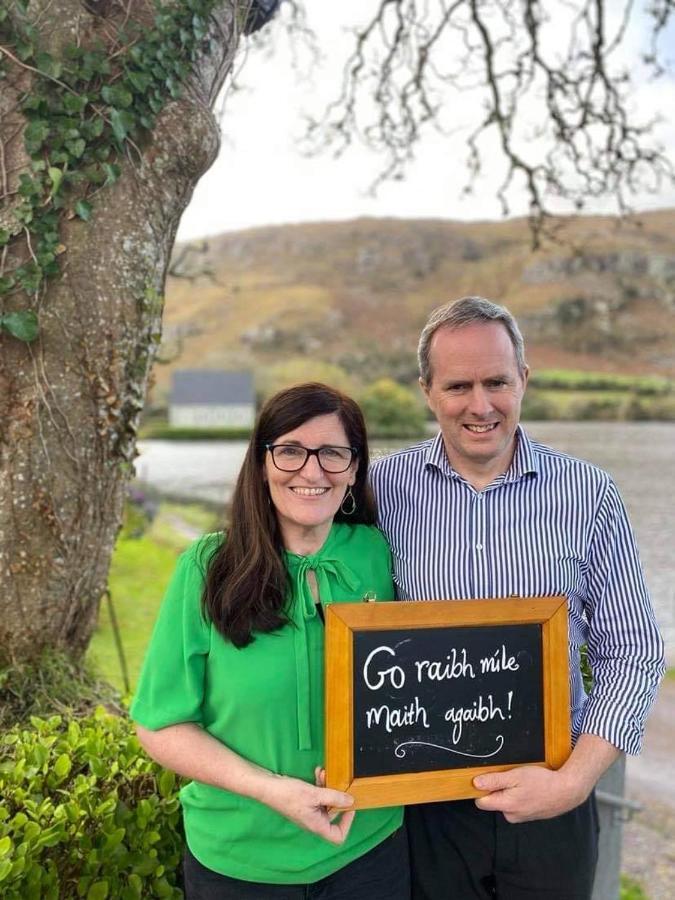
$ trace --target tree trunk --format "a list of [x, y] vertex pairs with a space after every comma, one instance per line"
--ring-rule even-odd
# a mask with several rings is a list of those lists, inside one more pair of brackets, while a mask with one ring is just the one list
[[[95, 193], [91, 220], [65, 219], [61, 222], [62, 274], [49, 281], [39, 298], [39, 337], [30, 344], [0, 333], [0, 661], [27, 660], [54, 646], [78, 655], [84, 653], [94, 628], [100, 599], [106, 587], [111, 554], [120, 524], [126, 485], [133, 471], [139, 414], [143, 405], [148, 376], [160, 337], [165, 275], [178, 223], [199, 178], [216, 157], [220, 131], [210, 109], [231, 65], [238, 39], [236, 0], [220, 3], [211, 17], [210, 50], [199, 58], [180, 98], [165, 106], [143, 148], [119, 160], [123, 173], [116, 183]], [[55, 56], [68, 44], [109, 39], [124, 14], [152, 21], [152, 5], [134, 0], [122, 4], [72, 0], [42, 0], [31, 8], [50, 53]], [[19, 64], [10, 63], [0, 102], [0, 141], [4, 142], [2, 215], [10, 206], [20, 172], [28, 169], [23, 140], [23, 121], [15, 100], [29, 88], [35, 75]], [[7, 313], [26, 305], [26, 296], [12, 296], [1, 312]]]

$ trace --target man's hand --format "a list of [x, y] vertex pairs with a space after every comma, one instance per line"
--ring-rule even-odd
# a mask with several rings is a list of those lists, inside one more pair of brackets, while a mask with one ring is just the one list
[[512, 823], [518, 823], [561, 815], [583, 802], [591, 791], [579, 785], [570, 784], [561, 770], [555, 771], [536, 766], [524, 766], [504, 772], [481, 775], [474, 778], [473, 785], [479, 789], [491, 792], [475, 801], [479, 809], [502, 812], [507, 820]]
[[589, 795], [599, 778], [621, 753], [618, 749], [600, 737], [590, 734], [581, 734], [570, 757], [558, 771], [536, 766], [525, 766], [498, 773], [486, 773], [473, 779], [474, 787], [491, 792], [475, 801], [479, 809], [502, 812], [508, 822], [517, 823], [561, 815], [582, 803]]

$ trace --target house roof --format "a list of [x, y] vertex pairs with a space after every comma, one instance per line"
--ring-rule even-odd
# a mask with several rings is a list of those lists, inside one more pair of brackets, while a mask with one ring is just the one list
[[169, 404], [202, 404], [206, 405], [239, 404], [255, 404], [252, 373], [244, 371], [227, 371], [211, 369], [195, 369], [193, 370], [179, 370], [172, 373], [172, 385]]

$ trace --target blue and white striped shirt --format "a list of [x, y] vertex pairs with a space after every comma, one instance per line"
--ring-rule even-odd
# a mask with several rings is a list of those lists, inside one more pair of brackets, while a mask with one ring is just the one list
[[[665, 668], [663, 648], [626, 511], [611, 477], [599, 468], [531, 441], [519, 426], [514, 457], [508, 470], [479, 492], [450, 466], [441, 435], [376, 461], [371, 468], [371, 479], [378, 505], [379, 525], [391, 545], [398, 598], [403, 600], [489, 598], [516, 596], [568, 596], [573, 739], [582, 732], [596, 734], [627, 753], [640, 752], [645, 719]], [[579, 648], [586, 642], [593, 675], [593, 690], [586, 698], [579, 667]]]

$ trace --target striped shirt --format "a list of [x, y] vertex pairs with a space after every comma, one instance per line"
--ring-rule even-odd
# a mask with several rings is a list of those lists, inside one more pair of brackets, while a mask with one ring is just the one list
[[[371, 480], [378, 503], [379, 525], [391, 545], [397, 597], [405, 600], [485, 598], [564, 595], [568, 598], [573, 739], [583, 732], [598, 735], [627, 753], [639, 753], [647, 714], [664, 671], [664, 651], [625, 507], [610, 476], [599, 468], [531, 441], [519, 426], [514, 457], [508, 470], [479, 492], [450, 466], [441, 435], [376, 461], [371, 468]], [[586, 698], [579, 666], [580, 646], [586, 643], [593, 676], [593, 690]]]

